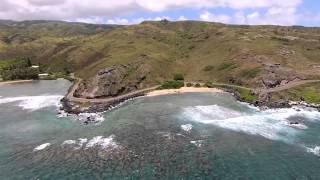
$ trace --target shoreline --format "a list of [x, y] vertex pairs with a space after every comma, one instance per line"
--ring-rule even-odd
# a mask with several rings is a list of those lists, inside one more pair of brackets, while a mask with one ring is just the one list
[[169, 89], [157, 90], [156, 87], [138, 91], [135, 93], [128, 94], [116, 97], [104, 99], [82, 99], [73, 97], [72, 94], [75, 86], [72, 86], [67, 94], [61, 101], [62, 105], [61, 109], [70, 114], [91, 113], [103, 112], [112, 109], [122, 103], [139, 97], [149, 97], [174, 94], [189, 93], [193, 93], [191, 92], [198, 93], [222, 93], [226, 91], [216, 88], [198, 87], [183, 87], [179, 89]]
[[215, 93], [219, 93], [226, 92], [222, 90], [217, 88], [199, 87], [200, 88], [194, 87], [183, 87], [179, 89], [167, 89], [157, 90], [151, 91], [145, 94], [145, 97], [150, 97], [166, 95], [176, 94], [187, 93], [211, 93], [209, 92]]
[[22, 83], [32, 82], [36, 80], [16, 80], [14, 81], [1, 81], [0, 84], [1, 85], [13, 84]]
[[62, 106], [61, 109], [70, 114], [91, 113], [105, 112], [127, 101], [134, 99], [138, 97], [151, 97], [158, 96], [179, 94], [186, 93], [230, 93], [236, 100], [240, 102], [244, 102], [259, 108], [264, 109], [272, 108], [276, 109], [281, 108], [287, 108], [291, 107], [295, 104], [303, 105], [307, 107], [317, 108], [320, 112], [320, 106], [303, 102], [299, 102], [281, 101], [272, 102], [260, 100], [249, 102], [242, 98], [240, 96], [236, 91], [230, 88], [201, 87], [183, 87], [179, 89], [161, 89], [159, 90], [157, 86], [150, 88], [140, 90], [119, 96], [102, 99], [89, 99], [77, 98], [72, 95], [79, 82], [75, 82], [75, 84], [71, 87], [66, 95], [61, 101]]

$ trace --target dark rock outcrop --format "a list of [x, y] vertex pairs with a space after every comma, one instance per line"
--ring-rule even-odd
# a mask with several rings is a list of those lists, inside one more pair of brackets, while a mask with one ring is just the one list
[[62, 104], [61, 110], [63, 110], [68, 113], [72, 114], [89, 113], [103, 112], [107, 110], [111, 109], [119, 105], [124, 102], [135, 98], [141, 96], [145, 95], [145, 92], [140, 92], [142, 93], [138, 93], [119, 98], [115, 98], [113, 101], [107, 102], [87, 102], [85, 103], [74, 101], [71, 100], [66, 97], [61, 100], [61, 104]]
[[267, 64], [269, 65], [265, 65], [265, 71], [260, 78], [265, 88], [270, 89], [268, 88], [273, 88], [277, 87], [281, 85], [284, 85], [292, 81], [304, 79], [306, 78], [297, 73], [291, 69], [287, 68], [281, 66], [281, 64]]
[[94, 77], [87, 80], [83, 80], [75, 91], [74, 94], [75, 97], [91, 99], [96, 98], [114, 97], [120, 95], [134, 91], [145, 87], [144, 81], [145, 81], [149, 73], [150, 69], [148, 65], [142, 64], [136, 63], [138, 64], [116, 65], [100, 70]]

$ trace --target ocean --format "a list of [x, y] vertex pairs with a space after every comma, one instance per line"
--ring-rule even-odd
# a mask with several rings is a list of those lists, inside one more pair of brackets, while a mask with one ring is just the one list
[[56, 80], [52, 81], [37, 81], [30, 83], [0, 85], [0, 180], [50, 179], [54, 180], [61, 179], [208, 179], [268, 179], [272, 180], [281, 179], [320, 179], [320, 113], [313, 108], [295, 107], [291, 108], [262, 110], [244, 103], [238, 102], [229, 93], [190, 93], [149, 97], [140, 97], [126, 103], [119, 107], [99, 115], [100, 122], [86, 125], [73, 116], [65, 116], [59, 112], [60, 100], [72, 84], [65, 80]]

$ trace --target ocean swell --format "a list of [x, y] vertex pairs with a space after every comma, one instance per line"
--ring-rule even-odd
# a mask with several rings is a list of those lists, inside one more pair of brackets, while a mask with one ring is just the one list
[[60, 99], [62, 99], [64, 97], [60, 95], [42, 95], [40, 96], [28, 96], [14, 97], [0, 98], [0, 104], [2, 104], [13, 103], [18, 102], [17, 106], [21, 107], [23, 109], [33, 111], [41, 109], [47, 107], [54, 106], [58, 107], [60, 104]]
[[216, 105], [209, 106], [197, 106], [184, 108], [182, 112], [182, 116], [187, 119], [205, 124], [211, 124], [222, 128], [254, 135], [259, 135], [272, 140], [280, 140], [289, 143], [293, 143], [295, 138], [296, 134], [303, 130], [296, 128], [300, 126], [291, 126], [288, 118], [295, 116], [299, 116], [307, 118], [312, 121], [317, 121], [320, 117], [320, 113], [317, 111], [312, 109], [295, 107], [294, 108], [278, 109], [272, 109], [263, 111], [257, 110], [252, 112], [252, 111], [241, 112], [228, 108]]

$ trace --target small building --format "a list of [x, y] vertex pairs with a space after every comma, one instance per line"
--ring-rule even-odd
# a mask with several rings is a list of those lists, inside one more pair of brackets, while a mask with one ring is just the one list
[[37, 69], [40, 67], [36, 65], [32, 65], [31, 67]]

